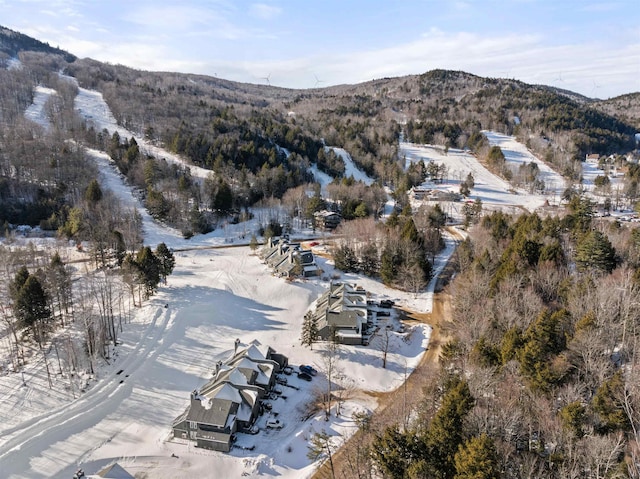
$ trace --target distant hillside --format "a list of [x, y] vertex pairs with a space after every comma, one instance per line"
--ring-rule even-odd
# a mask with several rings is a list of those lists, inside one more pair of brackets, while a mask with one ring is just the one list
[[77, 57], [65, 51], [58, 48], [52, 47], [47, 43], [45, 43], [23, 34], [9, 29], [0, 25], [0, 51], [10, 57], [18, 57], [19, 52], [27, 51], [45, 53], [56, 55], [61, 55], [67, 62], [73, 62]]
[[636, 92], [601, 101], [594, 103], [593, 107], [602, 112], [619, 118], [627, 123], [631, 124], [635, 127], [637, 131], [640, 131], [640, 92]]
[[[577, 175], [579, 169], [574, 163], [589, 153], [607, 154], [632, 150], [635, 127], [617, 115], [594, 108], [586, 97], [569, 92], [507, 79], [484, 78], [458, 71], [434, 70], [421, 75], [379, 79], [359, 84], [300, 90], [245, 84], [199, 75], [145, 72], [119, 66], [107, 65], [91, 60], [81, 60], [68, 69], [84, 86], [102, 91], [118, 119], [141, 132], [152, 116], [157, 137], [170, 145], [178, 131], [190, 130], [194, 135], [213, 136], [188, 154], [197, 164], [205, 164], [220, 152], [223, 159], [237, 163], [237, 148], [210, 148], [219, 125], [226, 122], [224, 135], [229, 131], [229, 118], [222, 118], [227, 108], [232, 107], [238, 119], [258, 115], [278, 123], [302, 128], [316, 141], [323, 139], [329, 144], [343, 147], [350, 151], [356, 163], [370, 175], [386, 181], [393, 174], [387, 165], [394, 162], [400, 129], [410, 141], [465, 147], [468, 139], [478, 130], [489, 129], [517, 135], [541, 156], [556, 163], [557, 168], [568, 176]], [[271, 139], [283, 147], [281, 136], [287, 136], [275, 134]], [[313, 152], [293, 148], [303, 155]]]
[[[0, 70], [0, 119], [20, 122], [37, 85], [53, 88], [58, 94], [51, 98], [47, 110], [54, 116], [50, 120], [62, 139], [66, 136], [80, 137], [87, 145], [110, 153], [127, 179], [154, 200], [158, 216], [175, 224], [190, 216], [190, 225], [200, 225], [200, 211], [236, 212], [263, 199], [283, 198], [289, 191], [313, 181], [310, 165], [340, 180], [345, 174], [344, 162], [324, 145], [341, 147], [349, 152], [355, 164], [378, 182], [403, 191], [419, 179], [415, 172], [406, 172], [399, 151], [399, 138], [418, 143], [432, 143], [448, 147], [469, 148], [481, 156], [487, 152], [480, 130], [491, 130], [513, 135], [566, 176], [578, 181], [585, 153], [626, 153], [634, 148], [635, 117], [628, 114], [630, 100], [638, 104], [635, 95], [628, 100], [596, 102], [574, 93], [508, 79], [485, 78], [460, 71], [435, 70], [419, 75], [379, 79], [358, 84], [299, 90], [235, 82], [207, 76], [166, 72], [148, 72], [76, 57], [11, 30], [1, 29], [0, 40], [5, 55], [20, 57], [23, 71]], [[61, 69], [82, 87], [101, 92], [120, 126], [189, 159], [193, 164], [215, 172], [202, 192], [185, 171], [175, 171], [161, 163], [153, 168], [130, 138], [106, 138], [103, 132], [95, 131], [74, 112], [75, 86], [57, 75]], [[194, 231], [205, 231], [207, 227], [193, 226]]]

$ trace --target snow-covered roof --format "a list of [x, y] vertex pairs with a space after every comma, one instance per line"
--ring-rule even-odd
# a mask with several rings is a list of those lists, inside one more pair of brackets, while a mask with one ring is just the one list
[[96, 475], [98, 477], [108, 479], [135, 479], [133, 475], [129, 474], [124, 468], [117, 463], [113, 464], [99, 471]]

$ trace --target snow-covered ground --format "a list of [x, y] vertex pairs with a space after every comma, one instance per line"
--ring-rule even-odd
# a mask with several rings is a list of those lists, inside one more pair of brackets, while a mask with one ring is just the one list
[[[69, 395], [59, 383], [50, 391], [32, 391], [22, 404], [7, 396], [1, 383], [2, 409], [15, 417], [13, 423], [0, 422], [0, 469], [7, 478], [70, 477], [77, 466], [91, 473], [116, 460], [132, 473], [143, 472], [150, 478], [173, 478], [183, 474], [205, 477], [213, 470], [225, 470], [225, 477], [251, 476], [294, 478], [308, 477], [315, 467], [306, 457], [307, 447], [314, 432], [324, 430], [335, 436], [339, 444], [355, 430], [350, 411], [372, 409], [376, 402], [359, 393], [358, 400], [345, 402], [343, 414], [326, 423], [319, 414], [303, 422], [307, 404], [325, 380], [320, 376], [308, 383], [292, 378], [301, 391], [287, 390], [288, 399], [275, 401], [274, 408], [285, 425], [283, 431], [264, 430], [265, 416], [257, 422], [263, 429], [257, 436], [239, 435], [238, 445], [255, 446], [253, 451], [235, 449], [229, 454], [211, 452], [168, 441], [171, 423], [187, 406], [190, 391], [207, 381], [216, 362], [229, 356], [238, 337], [244, 345], [256, 340], [288, 355], [292, 364], [311, 364], [322, 370], [318, 345], [313, 350], [300, 346], [301, 317], [328, 284], [320, 280], [290, 282], [271, 276], [268, 270], [247, 247], [178, 252], [176, 269], [166, 286], [137, 312], [133, 321], [125, 327], [117, 358], [78, 400], [68, 403], [61, 399], [56, 407], [50, 396]], [[382, 358], [374, 340], [369, 347], [345, 346], [341, 348], [339, 366], [343, 373], [342, 384], [347, 388], [368, 391], [385, 391], [400, 386], [405, 374], [414, 368], [426, 347], [430, 331], [427, 325], [415, 324], [404, 333], [393, 333], [387, 368], [381, 369]], [[390, 290], [373, 280], [357, 281], [380, 297], [392, 297], [402, 304], [426, 307], [427, 298]], [[321, 259], [324, 269], [331, 272], [332, 266]]]
[[[459, 193], [461, 182], [465, 180], [469, 173], [473, 174], [475, 186], [471, 189], [469, 200], [481, 199], [484, 209], [501, 209], [510, 213], [523, 208], [531, 212], [544, 205], [546, 201], [552, 202], [555, 194], [558, 202], [564, 186], [563, 178], [538, 159], [513, 138], [491, 132], [484, 132], [490, 140], [501, 147], [507, 161], [516, 165], [526, 162], [535, 161], [539, 166], [541, 173], [548, 187], [546, 194], [532, 194], [525, 190], [515, 188], [505, 180], [494, 174], [478, 161], [470, 152], [451, 148], [447, 152], [440, 146], [416, 144], [400, 141], [400, 155], [405, 158], [407, 167], [411, 162], [425, 161], [425, 165], [431, 161], [446, 165], [448, 172], [443, 183], [425, 182], [422, 187], [428, 189]], [[448, 202], [442, 206], [451, 217], [461, 218], [463, 202]]]
[[22, 64], [20, 60], [17, 58], [9, 58], [7, 61], [7, 67], [10, 71], [11, 70], [13, 69], [18, 70], [22, 68]]
[[537, 164], [539, 171], [539, 179], [543, 181], [545, 185], [545, 194], [560, 199], [566, 187], [566, 183], [565, 179], [548, 165], [538, 158], [514, 137], [491, 131], [486, 130], [482, 132], [487, 138], [491, 146], [499, 146], [503, 152], [506, 162], [516, 168], [522, 165], [532, 163]]
[[45, 130], [49, 130], [51, 126], [50, 122], [45, 110], [45, 104], [51, 95], [58, 94], [55, 90], [41, 86], [35, 87], [33, 103], [29, 106], [25, 112], [25, 117], [30, 120], [42, 126]]
[[316, 163], [315, 163], [309, 168], [314, 176], [316, 182], [320, 184], [321, 190], [321, 195], [326, 195], [327, 191], [326, 187], [333, 181], [333, 178], [326, 173], [320, 170], [319, 169]]
[[361, 181], [367, 185], [371, 185], [374, 181], [374, 180], [356, 166], [348, 152], [342, 148], [336, 147], [325, 147], [325, 150], [332, 150], [336, 155], [342, 159], [345, 165], [345, 177], [353, 177], [357, 181]]

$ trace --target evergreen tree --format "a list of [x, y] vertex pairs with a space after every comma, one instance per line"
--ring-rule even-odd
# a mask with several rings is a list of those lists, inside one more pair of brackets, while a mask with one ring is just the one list
[[145, 289], [145, 297], [147, 298], [155, 292], [160, 281], [160, 270], [161, 266], [159, 260], [153, 253], [150, 247], [147, 246], [142, 248], [138, 253], [136, 257], [136, 262], [142, 274], [142, 278]]
[[614, 249], [606, 235], [596, 230], [591, 230], [577, 246], [576, 255], [576, 263], [579, 269], [584, 270], [590, 269], [606, 273], [610, 273], [616, 266], [616, 258]]
[[402, 229], [401, 236], [402, 239], [407, 240], [417, 245], [421, 245], [423, 241], [421, 236], [417, 229], [413, 220], [414, 219], [410, 217], [404, 224]]
[[360, 256], [359, 267], [363, 274], [372, 277], [377, 277], [379, 272], [378, 250], [374, 242], [369, 242], [362, 248]]
[[466, 382], [455, 377], [448, 386], [440, 407], [431, 423], [425, 439], [429, 453], [428, 458], [438, 472], [437, 477], [442, 478], [450, 478], [454, 476], [455, 470], [454, 458], [459, 446], [463, 443], [463, 421], [473, 406], [474, 400]]
[[563, 427], [577, 438], [583, 437], [584, 433], [583, 428], [586, 422], [586, 407], [579, 401], [574, 401], [563, 407], [560, 411], [560, 416], [562, 421]]
[[[50, 263], [47, 268], [46, 275], [47, 282], [46, 283], [48, 290], [54, 295], [61, 313], [64, 312], [68, 315], [72, 301], [72, 286], [71, 275], [62, 261], [57, 251], [53, 256]], [[62, 325], [64, 326], [63, 315], [61, 314]]]
[[155, 255], [159, 263], [159, 273], [164, 283], [166, 283], [166, 279], [172, 272], [175, 266], [175, 258], [173, 253], [169, 249], [163, 241], [156, 248]]
[[315, 216], [313, 214], [326, 208], [326, 204], [321, 195], [319, 186], [315, 191], [314, 196], [310, 198], [307, 202], [305, 213], [305, 217], [313, 221], [315, 227]]
[[612, 377], [601, 384], [593, 398], [592, 403], [594, 411], [597, 413], [600, 423], [600, 432], [605, 434], [616, 431], [626, 431], [630, 429], [630, 425], [628, 417], [625, 411], [624, 399], [625, 391], [624, 379], [621, 371], [617, 371]]
[[301, 339], [301, 344], [310, 347], [312, 350], [312, 344], [316, 339], [318, 335], [318, 324], [317, 319], [312, 312], [307, 312], [304, 317], [302, 326]]
[[30, 274], [26, 266], [22, 266], [17, 272], [14, 278], [14, 280], [9, 286], [11, 296], [14, 302], [16, 302], [18, 298], [20, 291], [24, 285]]
[[471, 438], [463, 445], [461, 445], [455, 456], [455, 474], [454, 479], [498, 479], [501, 474], [497, 455], [494, 442], [484, 433], [479, 436]]
[[469, 189], [474, 188], [475, 184], [475, 180], [474, 177], [471, 172], [469, 172], [465, 180], [465, 182]]
[[336, 269], [346, 272], [353, 272], [357, 271], [358, 265], [358, 261], [354, 250], [349, 246], [345, 244], [341, 244], [335, 251], [333, 256]]
[[85, 199], [89, 204], [94, 205], [102, 199], [103, 195], [102, 191], [98, 182], [95, 178], [89, 184], [85, 192]]
[[374, 460], [386, 477], [394, 479], [405, 479], [407, 471], [413, 459], [415, 446], [415, 437], [411, 432], [403, 433], [398, 429], [398, 425], [385, 427], [383, 434], [376, 434], [375, 438], [373, 442], [372, 452]]
[[41, 345], [44, 340], [44, 325], [51, 317], [51, 312], [48, 305], [49, 299], [41, 284], [40, 280], [34, 275], [29, 275], [24, 284], [19, 291], [17, 296], [17, 300], [14, 305], [14, 311], [21, 327], [31, 329], [35, 341]]
[[220, 180], [218, 184], [218, 188], [213, 201], [212, 209], [222, 214], [227, 214], [232, 211], [233, 203], [233, 193], [228, 183], [224, 181]]
[[546, 309], [533, 321], [523, 336], [523, 346], [517, 353], [521, 372], [529, 381], [530, 387], [543, 391], [548, 391], [561, 377], [561, 372], [554, 370], [552, 366], [552, 359], [566, 348], [566, 329], [570, 323], [569, 316], [566, 310], [560, 310], [552, 313]]
[[380, 268], [380, 276], [383, 282], [388, 285], [392, 284], [394, 282], [398, 272], [398, 268], [401, 262], [400, 256], [397, 250], [389, 245], [387, 245], [384, 249], [381, 255]]

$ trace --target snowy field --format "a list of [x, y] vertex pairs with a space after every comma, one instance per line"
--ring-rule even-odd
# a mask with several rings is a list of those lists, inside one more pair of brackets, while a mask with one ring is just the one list
[[533, 163], [537, 164], [539, 171], [539, 179], [543, 181], [545, 185], [545, 195], [559, 199], [566, 188], [566, 183], [565, 179], [548, 165], [538, 158], [521, 143], [517, 141], [515, 137], [486, 130], [482, 132], [487, 138], [491, 146], [499, 146], [505, 156], [505, 161], [516, 170], [520, 166], [526, 164]]
[[[322, 363], [317, 345], [313, 351], [299, 345], [301, 319], [306, 311], [328, 284], [320, 280], [289, 283], [272, 275], [248, 247], [178, 252], [176, 270], [165, 287], [136, 313], [133, 323], [126, 326], [117, 358], [79, 399], [54, 406], [58, 385], [51, 391], [30, 391], [29, 383], [24, 388], [30, 408], [25, 412], [18, 401], [2, 403], [2, 409], [22, 420], [9, 428], [3, 420], [0, 441], [0, 468], [4, 477], [21, 478], [70, 477], [77, 466], [91, 473], [116, 460], [132, 473], [145, 472], [149, 478], [173, 478], [185, 473], [205, 477], [212, 467], [227, 471], [225, 477], [254, 476], [292, 478], [308, 477], [316, 467], [306, 458], [308, 441], [315, 431], [325, 430], [341, 442], [355, 430], [350, 411], [373, 409], [376, 403], [364, 394], [355, 394], [360, 399], [345, 403], [342, 415], [327, 423], [318, 415], [303, 421], [309, 403], [324, 380], [320, 375], [310, 384], [293, 377], [292, 383], [300, 387], [300, 391], [291, 390], [286, 401], [279, 398], [273, 406], [286, 426], [280, 432], [263, 429], [267, 416], [260, 417], [258, 424], [263, 430], [256, 436], [239, 435], [238, 444], [256, 447], [253, 451], [235, 449], [229, 454], [211, 452], [168, 441], [171, 421], [187, 407], [190, 391], [207, 381], [216, 362], [230, 356], [236, 337], [245, 345], [255, 340], [289, 356], [291, 364], [311, 364], [321, 371]], [[426, 325], [414, 324], [403, 333], [393, 332], [387, 368], [381, 369], [382, 355], [374, 340], [369, 347], [343, 346], [340, 353], [339, 367], [343, 373], [339, 383], [348, 390], [371, 391], [388, 391], [400, 386], [405, 374], [414, 368], [426, 347], [430, 331]], [[357, 281], [382, 298], [393, 298], [404, 304], [427, 306], [428, 299], [391, 290], [374, 281]], [[329, 271], [332, 266], [323, 261], [322, 266]], [[343, 279], [358, 280], [351, 275]]]
[[[491, 144], [500, 146], [507, 162], [515, 167], [523, 163], [536, 162], [540, 168], [541, 176], [547, 188], [546, 194], [533, 194], [523, 189], [513, 187], [510, 183], [494, 174], [478, 161], [470, 152], [451, 148], [445, 153], [444, 148], [440, 146], [416, 144], [403, 141], [400, 142], [400, 155], [405, 158], [406, 166], [413, 162], [423, 161], [427, 165], [430, 161], [446, 165], [448, 172], [443, 183], [435, 183], [428, 181], [421, 185], [422, 188], [455, 193], [459, 193], [461, 184], [470, 172], [473, 176], [475, 185], [471, 190], [469, 200], [481, 199], [484, 210], [502, 210], [508, 213], [513, 213], [519, 210], [533, 211], [544, 205], [546, 201], [553, 202], [554, 197], [558, 202], [564, 187], [564, 179], [538, 159], [514, 138], [497, 133], [484, 131]], [[462, 210], [463, 202], [443, 202], [443, 208], [451, 216], [459, 219], [463, 217]], [[413, 205], [419, 207], [419, 201]]]

